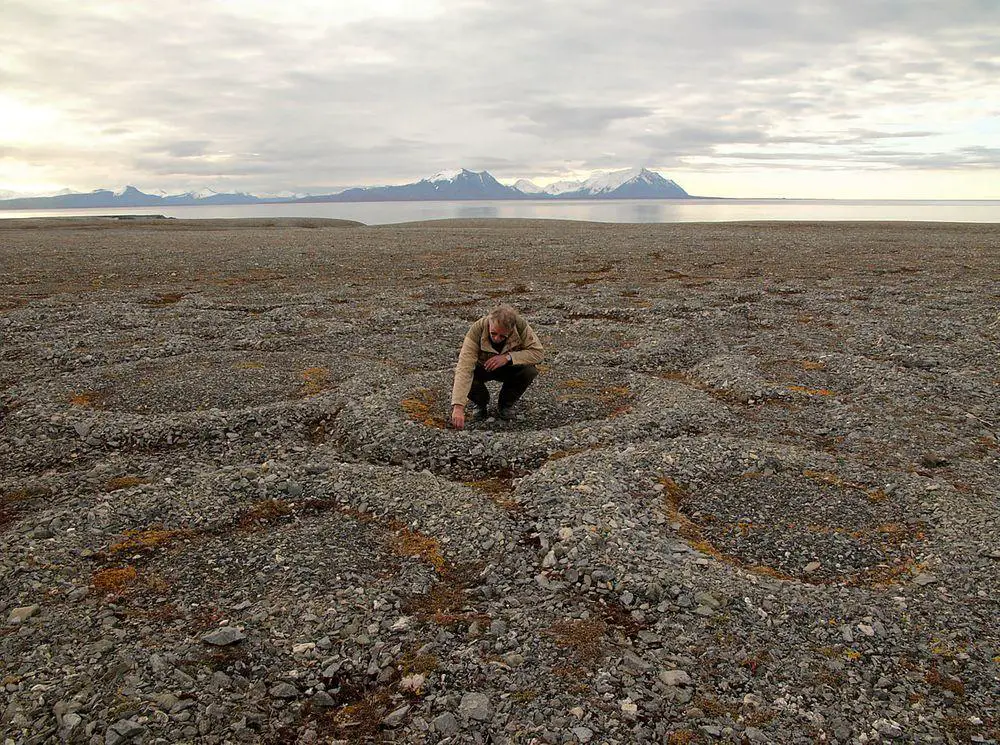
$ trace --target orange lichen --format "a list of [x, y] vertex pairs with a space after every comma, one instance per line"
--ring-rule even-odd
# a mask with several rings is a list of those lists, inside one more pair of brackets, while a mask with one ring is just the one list
[[427, 426], [439, 428], [447, 427], [447, 421], [441, 416], [433, 413], [436, 403], [436, 393], [429, 389], [418, 389], [411, 397], [401, 401], [401, 407], [409, 419], [422, 423]]
[[399, 555], [417, 557], [427, 562], [439, 573], [445, 571], [446, 563], [441, 551], [439, 542], [435, 539], [404, 527], [398, 531], [393, 542], [393, 547]]
[[305, 396], [315, 395], [331, 388], [330, 371], [324, 367], [309, 367], [301, 373], [303, 381], [300, 391], [300, 395]]
[[126, 531], [122, 540], [110, 546], [108, 550], [109, 554], [129, 552], [129, 553], [147, 551], [166, 546], [179, 538], [189, 535], [188, 531], [174, 530], [163, 530], [151, 529], [142, 531]]
[[788, 385], [787, 390], [795, 392], [803, 393], [807, 395], [822, 396], [827, 396], [834, 395], [834, 391], [828, 389], [818, 388], [810, 388], [799, 385]]
[[137, 573], [134, 567], [127, 565], [121, 568], [105, 569], [97, 572], [93, 575], [92, 582], [95, 588], [104, 592], [121, 592], [127, 586], [136, 580]]

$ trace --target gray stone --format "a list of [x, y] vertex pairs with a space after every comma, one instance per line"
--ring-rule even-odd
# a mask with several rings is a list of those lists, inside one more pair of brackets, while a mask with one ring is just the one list
[[22, 624], [30, 618], [38, 613], [40, 609], [40, 605], [32, 605], [14, 608], [9, 615], [7, 622], [8, 625], [18, 625]]
[[480, 721], [488, 721], [492, 716], [492, 712], [489, 700], [484, 694], [472, 692], [464, 694], [458, 709], [459, 715], [467, 719], [474, 719]]
[[395, 728], [401, 724], [410, 710], [410, 705], [403, 705], [392, 712], [382, 719], [382, 724], [389, 728]]
[[336, 703], [330, 694], [325, 691], [319, 691], [314, 694], [311, 700], [313, 707], [320, 709], [327, 709], [336, 707]]
[[586, 743], [590, 742], [594, 734], [592, 730], [585, 726], [577, 726], [572, 729], [572, 733], [580, 743]]
[[71, 730], [78, 726], [82, 721], [82, 717], [74, 712], [67, 712], [62, 718], [62, 725], [66, 730]]
[[106, 745], [119, 745], [119, 743], [125, 743], [130, 742], [140, 736], [145, 732], [146, 729], [133, 720], [124, 719], [116, 722], [106, 729], [105, 740]]
[[928, 573], [918, 573], [913, 579], [914, 583], [921, 586], [925, 586], [939, 581], [935, 575]]
[[902, 737], [903, 733], [901, 726], [895, 721], [887, 719], [878, 719], [873, 724], [874, 729], [881, 735], [894, 738]]
[[669, 686], [686, 686], [691, 685], [692, 681], [688, 673], [682, 670], [664, 670], [660, 670], [659, 677], [660, 681]]
[[270, 696], [274, 698], [287, 699], [296, 698], [299, 694], [298, 689], [292, 684], [285, 682], [280, 682], [271, 687], [269, 691]]
[[431, 723], [434, 729], [440, 734], [444, 736], [450, 736], [456, 734], [459, 730], [459, 725], [455, 716], [450, 712], [446, 712], [433, 719]]
[[234, 644], [246, 638], [244, 633], [239, 628], [229, 626], [219, 628], [208, 633], [202, 637], [202, 642], [216, 646], [225, 646]]

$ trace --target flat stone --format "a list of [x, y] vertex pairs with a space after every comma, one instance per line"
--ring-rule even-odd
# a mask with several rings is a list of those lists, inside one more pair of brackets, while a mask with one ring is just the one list
[[40, 605], [32, 605], [15, 608], [11, 611], [7, 621], [7, 625], [20, 625], [38, 613], [40, 609]]
[[425, 684], [426, 680], [425, 675], [417, 673], [404, 676], [401, 680], [399, 686], [401, 690], [413, 692], [417, 692], [421, 690]]
[[407, 704], [396, 709], [382, 719], [382, 724], [389, 728], [395, 728], [401, 724], [409, 712], [411, 707]]
[[939, 581], [935, 575], [928, 573], [918, 573], [913, 579], [914, 583], [921, 586], [925, 586]]
[[456, 734], [459, 730], [459, 725], [455, 716], [450, 712], [446, 712], [432, 719], [431, 724], [438, 733], [444, 736], [450, 736]]
[[812, 561], [805, 565], [804, 569], [805, 573], [810, 574], [818, 570], [822, 566], [820, 561]]
[[480, 721], [488, 721], [492, 716], [492, 712], [489, 700], [485, 694], [473, 692], [464, 694], [458, 709], [459, 716], [469, 719], [474, 719]]
[[572, 729], [572, 733], [580, 743], [589, 743], [593, 737], [594, 733], [590, 728], [583, 726], [577, 726]]
[[66, 730], [71, 730], [78, 726], [82, 721], [82, 717], [74, 712], [67, 712], [62, 718], [62, 725]]
[[298, 688], [291, 684], [286, 682], [282, 682], [276, 684], [270, 688], [269, 695], [274, 698], [289, 699], [296, 698], [299, 694]]
[[337, 705], [331, 695], [325, 691], [317, 691], [311, 699], [312, 707], [320, 709], [326, 709], [333, 708]]
[[688, 673], [682, 670], [661, 670], [659, 674], [660, 681], [669, 686], [686, 686], [691, 685], [692, 681]]
[[225, 646], [234, 644], [246, 638], [244, 633], [236, 627], [227, 626], [213, 630], [202, 637], [202, 642], [216, 646]]
[[116, 745], [129, 742], [137, 738], [145, 732], [146, 729], [133, 720], [124, 719], [116, 722], [106, 729], [105, 740], [106, 745]]

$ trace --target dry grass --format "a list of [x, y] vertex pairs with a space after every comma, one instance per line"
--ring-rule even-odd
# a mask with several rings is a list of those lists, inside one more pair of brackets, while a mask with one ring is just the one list
[[401, 528], [396, 534], [392, 544], [395, 551], [402, 556], [417, 557], [431, 565], [440, 574], [446, 570], [446, 562], [442, 554], [439, 542], [435, 539], [407, 528]]
[[110, 479], [104, 485], [104, 492], [110, 492], [130, 488], [143, 484], [149, 483], [148, 479], [142, 477], [130, 476], [123, 476]]
[[69, 403], [74, 406], [93, 409], [102, 409], [110, 395], [109, 391], [85, 390], [72, 394], [69, 398]]
[[408, 418], [430, 427], [443, 428], [447, 427], [447, 421], [442, 415], [433, 413], [437, 406], [437, 396], [435, 392], [429, 389], [417, 389], [411, 397], [401, 401], [401, 407]]
[[143, 303], [150, 306], [164, 306], [174, 304], [178, 302], [185, 297], [185, 293], [158, 293], [150, 300]]
[[693, 730], [679, 730], [668, 733], [666, 741], [667, 745], [690, 745], [694, 743], [704, 742], [704, 738]]
[[284, 519], [292, 513], [293, 509], [288, 503], [277, 499], [266, 499], [256, 503], [239, 514], [236, 519], [236, 523], [239, 528], [245, 530], [261, 530], [274, 523]]
[[546, 633], [553, 638], [559, 647], [570, 648], [581, 660], [596, 661], [604, 655], [603, 641], [608, 627], [604, 621], [596, 619], [558, 621], [547, 629]]
[[0, 494], [0, 528], [13, 523], [21, 513], [25, 511], [31, 502], [50, 496], [52, 492], [48, 487], [25, 487]]
[[522, 510], [522, 505], [512, 498], [513, 489], [510, 480], [496, 477], [462, 482], [467, 486], [484, 494], [500, 507], [509, 512]]
[[819, 481], [828, 485], [844, 489], [851, 489], [863, 492], [871, 502], [879, 502], [887, 500], [888, 496], [881, 488], [871, 488], [863, 484], [857, 482], [845, 481], [835, 474], [830, 472], [805, 469], [802, 474], [809, 479]]
[[817, 388], [811, 388], [800, 385], [789, 385], [785, 388], [792, 392], [800, 393], [811, 396], [830, 396], [835, 395], [835, 392], [829, 389]]
[[949, 691], [962, 698], [965, 694], [965, 687], [961, 680], [942, 673], [936, 668], [933, 668], [925, 674], [925, 681], [929, 684], [940, 689]]

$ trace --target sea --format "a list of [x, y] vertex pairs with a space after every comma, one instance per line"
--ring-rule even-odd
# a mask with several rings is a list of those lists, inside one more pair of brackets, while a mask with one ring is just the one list
[[0, 218], [76, 216], [151, 215], [188, 219], [299, 217], [348, 219], [371, 225], [379, 225], [454, 218], [506, 218], [571, 220], [625, 224], [638, 223], [779, 221], [914, 221], [972, 223], [1000, 223], [1000, 200], [833, 200], [743, 199], [646, 200], [487, 201], [433, 201], [275, 204], [137, 207], [47, 210], [0, 210]]

